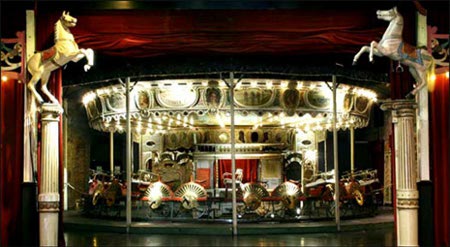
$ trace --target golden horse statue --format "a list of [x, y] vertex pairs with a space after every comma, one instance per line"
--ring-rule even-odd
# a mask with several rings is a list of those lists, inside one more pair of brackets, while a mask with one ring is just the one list
[[435, 63], [433, 57], [426, 49], [418, 48], [404, 42], [402, 36], [404, 22], [402, 15], [398, 12], [396, 7], [388, 10], [379, 10], [376, 12], [378, 20], [379, 19], [390, 22], [388, 27], [379, 42], [371, 41], [370, 46], [363, 46], [358, 53], [354, 56], [353, 65], [355, 65], [362, 54], [368, 51], [369, 55], [369, 61], [373, 63], [373, 54], [380, 57], [385, 56], [395, 61], [398, 61], [402, 64], [409, 66], [409, 71], [417, 83], [416, 87], [412, 92], [413, 95], [421, 88], [426, 85], [428, 81], [428, 77], [434, 74]]
[[87, 71], [94, 65], [93, 59], [94, 53], [92, 49], [80, 49], [74, 39], [74, 37], [69, 28], [76, 26], [77, 22], [77, 18], [71, 17], [69, 13], [64, 11], [62, 15], [55, 24], [55, 28], [54, 37], [55, 45], [45, 51], [37, 52], [28, 60], [27, 64], [28, 70], [32, 76], [27, 86], [31, 91], [36, 99], [40, 104], [44, 103], [42, 96], [37, 92], [35, 86], [38, 81], [41, 80], [41, 90], [50, 100], [54, 104], [61, 105], [55, 97], [55, 96], [51, 94], [47, 88], [47, 85], [51, 72], [63, 66], [70, 61], [77, 62], [86, 56], [87, 62], [84, 66], [84, 70]]

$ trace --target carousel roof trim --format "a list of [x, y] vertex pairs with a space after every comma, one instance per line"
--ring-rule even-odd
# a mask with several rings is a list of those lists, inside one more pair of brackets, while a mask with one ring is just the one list
[[[140, 81], [135, 83], [130, 94], [132, 127], [135, 132], [140, 134], [172, 131], [195, 130], [214, 127], [225, 128], [230, 125], [230, 100], [229, 89], [225, 82], [213, 79], [195, 79]], [[305, 131], [317, 131], [332, 128], [332, 112], [331, 91], [324, 81], [307, 81], [264, 79], [255, 79], [242, 79], [234, 89], [235, 120], [236, 125], [241, 127], [257, 129], [261, 127], [273, 127], [294, 129]], [[84, 95], [83, 100], [91, 127], [101, 131], [114, 131], [123, 132], [126, 115], [125, 104], [125, 89], [122, 84], [118, 84], [92, 90]], [[377, 101], [377, 96], [374, 91], [351, 85], [340, 84], [337, 90], [337, 100], [338, 106], [337, 127], [341, 129], [366, 127], [369, 121], [371, 105]]]

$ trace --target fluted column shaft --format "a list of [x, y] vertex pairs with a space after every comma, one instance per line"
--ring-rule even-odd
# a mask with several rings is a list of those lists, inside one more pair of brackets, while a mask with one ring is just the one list
[[393, 122], [394, 124], [395, 146], [396, 195], [397, 193], [396, 205], [397, 223], [396, 221], [397, 235], [397, 246], [418, 246], [418, 203], [419, 195], [416, 184], [417, 176], [416, 172], [417, 166], [416, 150], [415, 127], [415, 112], [416, 105], [413, 101], [407, 100], [395, 100], [393, 101], [386, 101], [380, 108], [385, 111], [392, 111]]
[[59, 128], [59, 118], [61, 113], [61, 109], [59, 105], [46, 103], [42, 105], [41, 119], [42, 127], [42, 141], [41, 164], [41, 178], [39, 188], [38, 204], [39, 206], [39, 226], [40, 246], [58, 246], [58, 216], [60, 199], [59, 190], [59, 144], [58, 140]]

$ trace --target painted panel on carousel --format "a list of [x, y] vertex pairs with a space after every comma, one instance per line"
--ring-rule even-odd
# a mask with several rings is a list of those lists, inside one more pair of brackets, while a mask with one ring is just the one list
[[210, 87], [205, 90], [204, 96], [205, 100], [204, 101], [209, 109], [216, 109], [220, 107], [223, 103], [223, 93], [219, 88], [215, 87]]
[[273, 138], [271, 142], [276, 143], [286, 143], [287, 139], [287, 132], [286, 134], [285, 130], [280, 130], [276, 129], [278, 130], [274, 130]]
[[165, 136], [165, 146], [166, 148], [175, 149], [179, 147], [179, 138], [176, 132], [172, 132]]
[[142, 90], [138, 91], [134, 98], [135, 100], [136, 107], [140, 110], [146, 110], [153, 107], [153, 98], [150, 92], [149, 92], [145, 90]]
[[300, 99], [300, 94], [298, 90], [296, 89], [297, 85], [297, 82], [289, 82], [288, 87], [282, 94], [281, 100], [283, 108], [284, 108], [287, 116], [293, 116], [298, 105], [299, 105]]
[[305, 96], [305, 100], [308, 105], [314, 108], [324, 109], [325, 108], [329, 107], [330, 103], [330, 99], [322, 90], [318, 89], [314, 89], [307, 92]]
[[245, 143], [249, 141], [247, 140], [246, 139], [244, 130], [240, 130], [236, 132], [235, 136], [237, 137], [236, 139], [236, 143]]
[[357, 96], [355, 102], [355, 110], [360, 113], [366, 113], [369, 108], [369, 99], [363, 96]]
[[195, 137], [193, 137], [195, 141], [194, 142], [195, 144], [200, 143], [205, 143], [204, 140], [204, 133], [201, 131], [192, 131], [193, 135], [195, 135]]
[[203, 134], [203, 138], [204, 136], [203, 141], [205, 143], [214, 143], [213, 135], [213, 131], [205, 131]]
[[352, 94], [348, 94], [348, 93], [344, 96], [343, 107], [344, 112], [348, 112], [352, 109], [353, 105], [353, 98], [354, 98]]
[[248, 139], [250, 143], [262, 143], [264, 137], [264, 133], [263, 130], [259, 129], [255, 130], [253, 130], [248, 132]]
[[257, 108], [271, 106], [273, 103], [276, 95], [275, 91], [270, 89], [254, 88], [240, 88], [235, 90], [234, 95], [236, 104], [241, 107], [259, 107]]
[[192, 106], [197, 103], [198, 98], [198, 94], [196, 90], [192, 88], [185, 87], [175, 88], [165, 88], [156, 90], [156, 97], [157, 103], [163, 107], [170, 108], [187, 108]]
[[106, 98], [106, 104], [109, 111], [121, 111], [125, 110], [126, 104], [126, 96], [122, 93], [115, 93]]
[[87, 113], [89, 118], [91, 119], [99, 116], [102, 112], [102, 104], [99, 98], [100, 97], [96, 97], [94, 101], [89, 102], [87, 109]]
[[221, 132], [217, 132], [217, 142], [220, 143], [224, 144], [225, 143], [230, 143], [230, 133], [227, 131], [219, 131]]
[[178, 133], [179, 137], [179, 140], [180, 146], [186, 148], [190, 148], [192, 144], [192, 133], [190, 132], [182, 131]]

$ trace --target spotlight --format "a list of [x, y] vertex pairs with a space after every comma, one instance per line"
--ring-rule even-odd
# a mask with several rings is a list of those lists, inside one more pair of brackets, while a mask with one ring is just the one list
[[434, 82], [436, 79], [436, 75], [432, 74], [430, 78], [430, 80]]
[[6, 82], [8, 79], [9, 78], [5, 75], [4, 74], [1, 78], [3, 82]]

